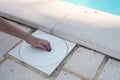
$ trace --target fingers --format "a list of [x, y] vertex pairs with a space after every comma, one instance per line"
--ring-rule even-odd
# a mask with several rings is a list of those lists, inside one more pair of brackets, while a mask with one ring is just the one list
[[51, 51], [51, 47], [49, 42], [46, 40], [45, 40], [42, 42], [40, 43], [47, 49], [45, 50], [50, 52]]
[[41, 49], [46, 50], [46, 47], [43, 45], [38, 43], [37, 45], [33, 45], [31, 46], [37, 48]]
[[51, 49], [50, 43], [46, 40], [42, 39], [32, 36], [30, 36], [30, 38], [25, 41], [31, 45], [31, 46], [42, 49], [48, 51], [52, 50]]

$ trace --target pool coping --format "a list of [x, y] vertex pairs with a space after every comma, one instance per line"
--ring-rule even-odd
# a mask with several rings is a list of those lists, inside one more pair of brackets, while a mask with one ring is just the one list
[[[26, 25], [31, 27], [39, 29], [46, 32], [50, 33], [59, 37], [62, 37], [63, 38], [79, 44], [92, 49], [100, 52], [115, 58], [120, 59], [120, 55], [116, 55], [118, 54], [116, 53], [115, 52], [110, 50], [110, 49], [99, 47], [101, 46], [97, 46], [93, 44], [89, 43], [85, 41], [82, 41], [80, 37], [72, 34], [73, 33], [67, 32], [65, 32], [61, 29], [59, 30], [55, 28], [60, 24], [61, 24], [61, 23], [66, 17], [67, 16], [69, 15], [71, 11], [77, 7], [77, 8], [81, 8], [84, 14], [85, 13], [86, 15], [86, 10], [88, 10], [90, 14], [91, 15], [89, 16], [94, 15], [97, 13], [102, 15], [106, 15], [104, 16], [109, 15], [107, 16], [111, 18], [109, 19], [113, 19], [117, 21], [120, 21], [120, 16], [116, 16], [116, 15], [109, 14], [102, 12], [87, 8], [80, 6], [65, 2], [63, 2], [59, 0], [52, 0], [54, 4], [54, 1], [60, 5], [63, 3], [65, 6], [65, 4], [69, 6], [71, 6], [65, 9], [69, 11], [64, 12], [64, 14], [60, 17], [58, 21], [55, 22], [57, 23], [52, 23], [54, 24], [49, 26], [51, 26], [50, 28], [47, 23], [47, 26], [42, 24], [43, 25], [39, 24], [34, 23], [36, 22], [32, 22], [28, 20], [27, 20], [24, 18], [20, 16], [17, 16], [18, 13], [12, 14], [9, 12], [3, 11], [5, 10], [0, 10], [0, 16], [10, 19], [15, 21]], [[12, 9], [10, 9], [14, 11], [13, 12], [17, 10]], [[74, 27], [73, 28], [72, 26], [73, 30], [75, 30]], [[63, 9], [61, 6], [61, 10]], [[8, 7], [8, 11], [10, 10]], [[54, 15], [50, 15], [48, 16], [52, 16]], [[48, 21], [50, 21], [49, 19]], [[67, 28], [66, 26], [65, 28]], [[58, 11], [59, 13], [59, 10]]]

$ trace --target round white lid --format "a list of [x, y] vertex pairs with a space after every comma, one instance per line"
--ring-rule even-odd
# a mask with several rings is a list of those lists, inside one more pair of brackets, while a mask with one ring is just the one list
[[42, 66], [40, 67], [45, 66], [47, 66], [55, 64], [62, 60], [66, 55], [67, 53], [68, 48], [67, 50], [67, 45], [65, 41], [57, 37], [47, 34], [37, 34], [36, 37], [48, 40], [50, 42], [51, 48], [52, 50], [50, 52], [44, 51], [40, 49], [35, 48], [30, 45], [24, 41], [21, 45], [19, 49], [19, 53], [20, 57], [24, 60], [23, 61], [31, 65], [38, 66]]

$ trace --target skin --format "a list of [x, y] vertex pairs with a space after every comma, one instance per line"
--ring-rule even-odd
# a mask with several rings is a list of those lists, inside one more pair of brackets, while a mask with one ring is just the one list
[[27, 33], [24, 31], [14, 26], [6, 21], [2, 18], [0, 16], [0, 31], [2, 31], [3, 32], [14, 36], [20, 38], [24, 40], [32, 46], [38, 48], [42, 49], [46, 51], [50, 51], [51, 50], [50, 43], [46, 40], [35, 37], [28, 33]]

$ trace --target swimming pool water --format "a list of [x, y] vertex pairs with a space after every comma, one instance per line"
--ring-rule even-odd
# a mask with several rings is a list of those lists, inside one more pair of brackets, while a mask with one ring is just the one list
[[73, 3], [79, 5], [85, 6], [91, 8], [99, 10], [113, 14], [119, 15], [120, 17], [120, 0], [64, 0], [64, 1]]

